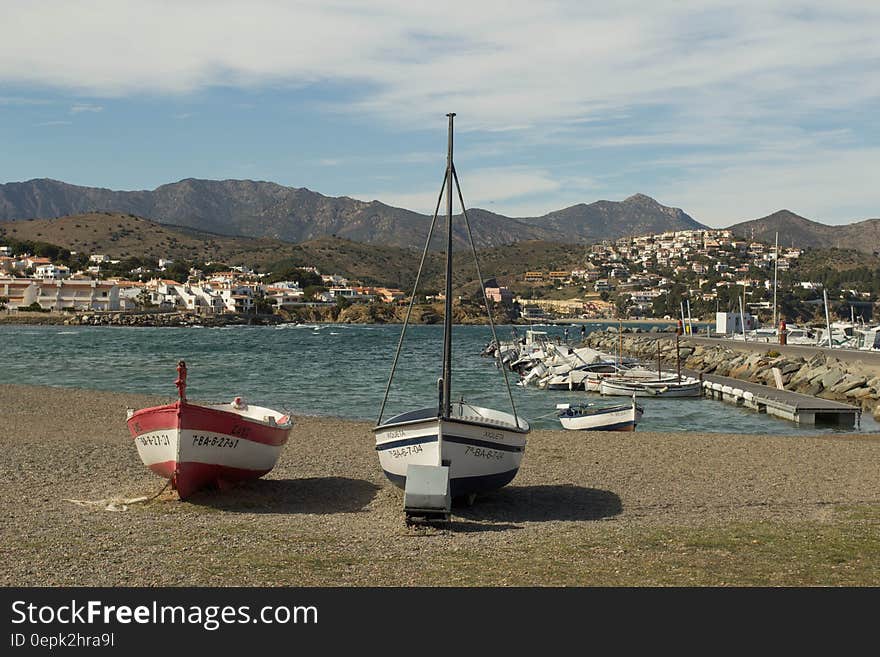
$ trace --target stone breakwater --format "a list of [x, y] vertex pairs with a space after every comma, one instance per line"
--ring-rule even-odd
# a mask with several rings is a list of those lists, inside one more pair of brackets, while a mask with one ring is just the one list
[[[741, 351], [726, 345], [714, 345], [690, 344], [686, 337], [681, 337], [679, 351], [682, 367], [704, 373], [730, 377], [775, 387], [774, 367], [779, 370], [785, 390], [847, 403], [871, 411], [876, 419], [880, 419], [880, 377], [859, 361], [845, 362], [819, 351], [808, 357], [781, 355], [768, 344], [766, 352]], [[620, 335], [614, 328], [590, 334], [586, 340], [586, 345], [612, 354], [619, 349], [650, 364], [657, 362], [659, 345], [660, 358], [666, 370], [676, 367], [676, 350], [674, 336], [663, 337], [624, 332]]]
[[63, 319], [62, 324], [71, 326], [75, 325], [98, 326], [134, 326], [151, 327], [196, 326], [213, 327], [233, 325], [264, 325], [281, 323], [282, 318], [276, 315], [256, 315], [234, 314], [201, 315], [187, 312], [149, 313], [105, 313], [83, 313], [70, 316]]

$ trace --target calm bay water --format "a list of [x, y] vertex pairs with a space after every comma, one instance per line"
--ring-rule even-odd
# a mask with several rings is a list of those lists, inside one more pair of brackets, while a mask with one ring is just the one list
[[[318, 415], [367, 420], [376, 420], [400, 331], [400, 326], [354, 325], [290, 325], [279, 327], [166, 328], [25, 326], [0, 326], [0, 370], [3, 382], [129, 392], [175, 397], [176, 360], [185, 359], [189, 367], [188, 396], [195, 401], [226, 401], [240, 395], [250, 402], [306, 415]], [[810, 429], [708, 399], [644, 399], [645, 414], [638, 430], [792, 434], [836, 431], [831, 428]], [[442, 326], [410, 326], [384, 415], [437, 403], [436, 382], [440, 374]], [[488, 326], [458, 326], [454, 328], [453, 393], [475, 403], [509, 411], [509, 403], [502, 375], [491, 360], [478, 355], [491, 336]], [[547, 391], [515, 386], [516, 374], [508, 373], [518, 412], [531, 421], [533, 428], [561, 428], [552, 413], [556, 403], [602, 399], [580, 392]], [[879, 432], [880, 426], [867, 414], [860, 423], [862, 432]], [[552, 336], [563, 334], [563, 327], [541, 327]], [[510, 327], [499, 327], [499, 338], [510, 339]], [[579, 327], [569, 327], [570, 338], [580, 337]], [[606, 324], [588, 324], [587, 331], [604, 328]]]

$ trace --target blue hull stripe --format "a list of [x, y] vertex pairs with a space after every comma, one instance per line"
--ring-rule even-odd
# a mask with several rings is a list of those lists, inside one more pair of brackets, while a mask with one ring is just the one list
[[[449, 435], [444, 435], [443, 441], [450, 442], [509, 452], [523, 452], [525, 447], [502, 444], [486, 441]], [[423, 436], [386, 442], [376, 446], [375, 449], [379, 451], [419, 444], [429, 443], [437, 441], [437, 435]]]
[[[504, 486], [514, 479], [519, 469], [481, 476], [454, 478], [450, 480], [450, 495], [455, 498], [470, 494], [495, 490]], [[406, 477], [383, 471], [390, 482], [401, 489], [405, 489]]]
[[404, 439], [386, 442], [375, 446], [376, 451], [382, 451], [390, 449], [403, 447], [412, 445], [429, 443], [437, 441], [437, 434]]
[[509, 452], [524, 452], [524, 446], [516, 446], [475, 439], [467, 438], [451, 435], [444, 434], [443, 441], [475, 446]]
[[589, 427], [580, 430], [592, 431], [617, 430], [628, 427], [633, 427], [634, 429], [636, 425], [635, 422], [629, 421], [626, 421], [618, 423], [603, 426], [593, 427]]
[[[610, 407], [602, 409], [593, 409], [585, 415], [591, 416], [595, 416], [614, 412], [627, 411], [631, 409], [631, 405], [621, 405], [619, 406]], [[558, 417], [580, 417], [583, 415], [566, 415], [564, 410]], [[644, 409], [638, 405], [636, 407], [637, 411], [643, 413]], [[572, 407], [572, 411], [576, 409], [576, 407]]]

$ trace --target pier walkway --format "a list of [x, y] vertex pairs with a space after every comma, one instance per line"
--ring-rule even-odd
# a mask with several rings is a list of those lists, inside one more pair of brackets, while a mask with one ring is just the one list
[[682, 374], [700, 379], [703, 383], [704, 396], [738, 405], [804, 425], [829, 424], [852, 428], [860, 418], [861, 412], [859, 408], [844, 403], [771, 387], [765, 385], [728, 377], [711, 374], [703, 374], [699, 372], [682, 368]]

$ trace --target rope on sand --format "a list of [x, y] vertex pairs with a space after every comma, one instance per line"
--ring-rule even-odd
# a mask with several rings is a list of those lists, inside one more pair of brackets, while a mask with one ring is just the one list
[[123, 498], [119, 497], [107, 498], [99, 500], [83, 500], [64, 498], [64, 500], [83, 507], [102, 507], [106, 511], [123, 511], [127, 510], [129, 505], [138, 504], [146, 504], [157, 498], [170, 485], [170, 478], [158, 492], [151, 496], [143, 496], [131, 498]]

